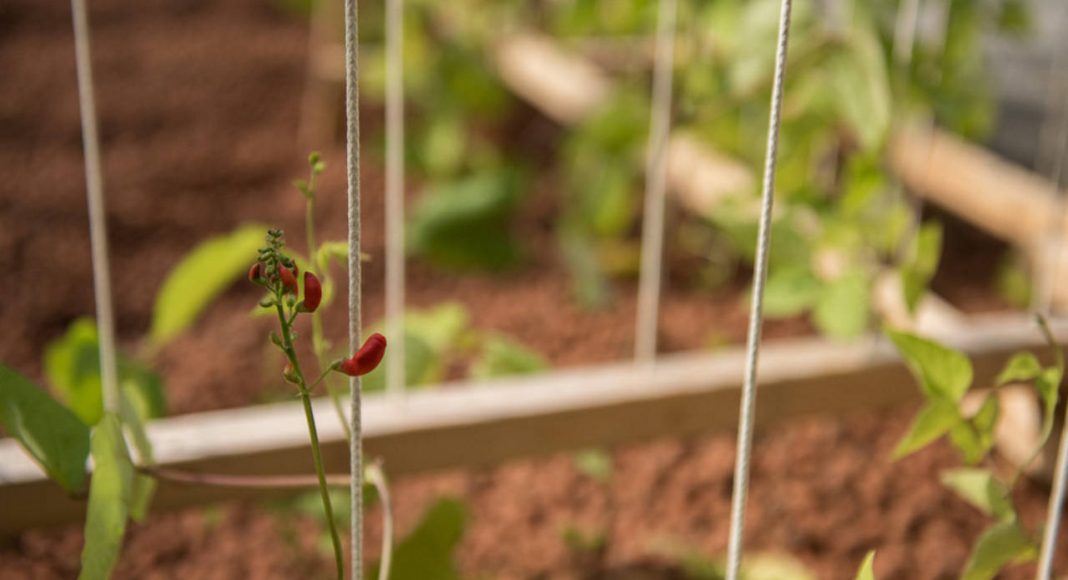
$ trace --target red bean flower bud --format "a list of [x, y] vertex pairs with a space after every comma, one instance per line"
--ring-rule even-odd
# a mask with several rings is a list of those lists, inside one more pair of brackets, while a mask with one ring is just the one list
[[304, 293], [303, 310], [306, 312], [314, 312], [320, 305], [322, 298], [322, 287], [318, 278], [312, 272], [304, 272]]
[[356, 353], [350, 358], [343, 361], [338, 365], [337, 370], [349, 376], [361, 376], [373, 371], [380, 363], [384, 355], [387, 344], [386, 338], [379, 333], [375, 333], [370, 336]]
[[260, 262], [255, 262], [250, 268], [248, 272], [248, 280], [254, 283], [258, 283], [262, 280], [263, 274], [263, 264]]
[[295, 294], [298, 292], [298, 285], [296, 277], [292, 270], [284, 266], [280, 265], [278, 267], [279, 277], [286, 291]]

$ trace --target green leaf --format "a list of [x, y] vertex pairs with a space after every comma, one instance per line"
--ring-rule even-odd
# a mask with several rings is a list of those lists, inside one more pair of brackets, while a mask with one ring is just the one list
[[936, 271], [941, 256], [943, 232], [941, 225], [935, 222], [929, 222], [922, 226], [912, 241], [911, 260], [902, 270], [902, 285], [906, 306], [910, 312], [914, 312], [926, 290], [929, 283]]
[[1060, 368], [1052, 367], [1044, 370], [1036, 379], [1034, 385], [1039, 395], [1043, 405], [1043, 426], [1041, 440], [1041, 444], [1045, 443], [1052, 431], [1062, 378], [1062, 372]]
[[865, 273], [859, 270], [852, 270], [826, 286], [817, 303], [813, 315], [816, 326], [825, 334], [836, 339], [850, 339], [860, 335], [868, 327], [870, 314], [869, 281]]
[[497, 334], [490, 334], [484, 339], [481, 354], [472, 364], [470, 375], [475, 378], [484, 379], [495, 377], [536, 373], [548, 368], [548, 362], [538, 353], [510, 338]]
[[575, 453], [574, 458], [574, 463], [577, 470], [592, 479], [600, 483], [607, 484], [611, 479], [614, 471], [612, 458], [606, 451], [599, 449], [585, 449]]
[[956, 404], [939, 400], [933, 400], [928, 402], [915, 418], [908, 432], [902, 439], [892, 454], [895, 460], [902, 458], [926, 446], [948, 432], [962, 420]]
[[[408, 388], [433, 383], [439, 380], [444, 371], [444, 360], [424, 339], [411, 333], [405, 333], [405, 381]], [[382, 364], [371, 372], [362, 377], [361, 384], [362, 391], [367, 393], [384, 392], [386, 388], [386, 374], [388, 365]]]
[[1000, 522], [987, 529], [978, 540], [962, 575], [962, 580], [992, 580], [1004, 566], [1010, 563], [1033, 560], [1038, 552], [1035, 543], [1016, 521]]
[[855, 580], [875, 580], [874, 567], [874, 559], [876, 554], [875, 549], [867, 553], [855, 577]]
[[156, 298], [150, 332], [152, 343], [162, 345], [190, 326], [206, 307], [231, 284], [245, 274], [256, 257], [257, 249], [262, 245], [267, 227], [259, 225], [245, 225], [228, 234], [212, 238], [195, 247], [171, 272], [163, 284]]
[[795, 266], [783, 268], [773, 269], [769, 274], [765, 288], [764, 303], [764, 312], [766, 316], [774, 318], [795, 316], [814, 306], [822, 294], [823, 286], [809, 268], [802, 266]]
[[90, 442], [89, 429], [74, 414], [20, 374], [4, 365], [0, 365], [0, 426], [24, 448], [42, 467], [49, 477], [71, 494], [78, 494], [84, 491], [86, 472], [86, 461], [89, 454]]
[[[49, 382], [63, 400], [85, 424], [92, 426], [99, 420], [103, 413], [99, 347], [96, 324], [91, 318], [80, 318], [71, 324], [65, 335], [49, 344], [46, 348], [44, 360], [45, 372]], [[143, 364], [117, 353], [120, 387], [125, 397], [129, 398], [142, 418], [156, 418], [166, 414], [166, 403], [163, 384], [160, 376]]]
[[959, 468], [946, 471], [941, 474], [942, 483], [972, 505], [984, 513], [1002, 521], [1010, 520], [1015, 518], [1015, 512], [1009, 495], [1009, 491], [1002, 482], [986, 469], [973, 468]]
[[121, 552], [134, 482], [134, 473], [118, 417], [106, 413], [93, 431], [92, 440], [92, 452], [94, 467], [90, 488], [84, 536], [85, 542], [82, 553], [79, 580], [105, 580], [109, 578]]
[[965, 462], [973, 465], [978, 463], [985, 458], [993, 447], [995, 442], [995, 428], [1000, 409], [999, 401], [996, 396], [990, 395], [983, 403], [973, 417], [954, 426], [949, 435], [952, 443], [963, 454]]
[[829, 76], [828, 82], [836, 99], [836, 109], [858, 139], [864, 152], [878, 150], [885, 140], [890, 124], [891, 101], [888, 77], [882, 49], [873, 29], [857, 25], [843, 49], [835, 54], [824, 66]]
[[79, 318], [70, 325], [64, 336], [49, 343], [46, 347], [44, 355], [44, 369], [48, 382], [72, 411], [87, 425], [95, 425], [103, 415], [101, 376], [96, 324], [90, 318]]
[[1005, 366], [996, 379], [996, 385], [999, 386], [1014, 382], [1030, 382], [1039, 376], [1042, 372], [1042, 365], [1034, 354], [1027, 352], [1015, 354]]
[[886, 329], [887, 334], [927, 395], [952, 401], [959, 402], [972, 383], [973, 371], [970, 360], [963, 354], [934, 342], [909, 333]]
[[520, 260], [520, 252], [511, 232], [511, 221], [522, 183], [518, 174], [507, 171], [488, 171], [431, 189], [422, 195], [413, 209], [408, 226], [408, 247], [412, 253], [423, 257], [437, 265], [448, 268], [498, 270], [515, 265]]
[[347, 266], [348, 252], [348, 245], [347, 241], [330, 241], [321, 243], [319, 248], [315, 254], [315, 262], [318, 269], [322, 270], [327, 268], [331, 260], [335, 261], [340, 265]]
[[[394, 551], [390, 580], [459, 580], [460, 574], [456, 567], [454, 553], [463, 535], [466, 524], [466, 511], [463, 505], [457, 500], [445, 498], [437, 501], [428, 511], [413, 532], [398, 544]], [[377, 569], [370, 576], [377, 577]]]

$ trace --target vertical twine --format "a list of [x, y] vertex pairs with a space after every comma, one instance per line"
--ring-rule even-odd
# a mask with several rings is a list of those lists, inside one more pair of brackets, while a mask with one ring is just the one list
[[386, 273], [385, 302], [387, 333], [391, 340], [392, 355], [387, 358], [387, 389], [390, 394], [402, 395], [406, 386], [405, 367], [404, 314], [405, 304], [404, 217], [404, 129], [403, 0], [386, 0], [386, 180], [385, 184], [386, 208], [386, 240], [385, 261]]
[[656, 357], [658, 316], [661, 289], [666, 177], [666, 146], [670, 129], [673, 70], [677, 4], [677, 0], [659, 0], [658, 27], [651, 119], [646, 156], [644, 216], [641, 249], [641, 258], [635, 345], [635, 359], [640, 362], [652, 362]]
[[[361, 333], [361, 276], [360, 243], [360, 172], [358, 70], [358, 11], [357, 0], [345, 0], [346, 105], [347, 185], [348, 213], [349, 335], [350, 352], [355, 352], [360, 345]], [[362, 447], [361, 384], [359, 376], [350, 379], [351, 397], [350, 454], [351, 483], [350, 488], [351, 510], [351, 579], [358, 580], [362, 579], [362, 525], [363, 513], [362, 498], [363, 476]]]
[[763, 302], [769, 255], [777, 151], [792, 1], [782, 0], [779, 25], [774, 77], [762, 190], [762, 200], [753, 283], [752, 302], [748, 332], [746, 366], [739, 415], [740, 422], [739, 426], [728, 551], [727, 580], [738, 580], [743, 547], [744, 518], [752, 447], [752, 434], [755, 408], [757, 369], [762, 326]]
[[77, 76], [83, 145], [84, 150], [94, 289], [102, 385], [103, 405], [106, 412], [119, 414], [121, 405], [117, 376], [114, 328], [114, 317], [111, 293], [109, 257], [103, 186], [90, 50], [90, 29], [84, 0], [71, 0]]
[[[1055, 137], [1048, 124], [1043, 127], [1040, 146], [1043, 159], [1038, 160], [1041, 164], [1050, 165], [1051, 181], [1058, 200], [1047, 234], [1047, 243], [1041, 248], [1044, 265], [1041, 280], [1041, 287], [1036, 306], [1049, 318], [1057, 287], [1065, 234], [1064, 225], [1066, 202], [1064, 195], [1060, 190], [1065, 152], [1068, 141], [1068, 105], [1063, 101], [1068, 95], [1068, 77], [1066, 73], [1065, 50], [1068, 40], [1062, 34], [1051, 70], [1051, 80], [1047, 88], [1047, 112], [1056, 112], [1057, 126]], [[1068, 409], [1066, 409], [1056, 460], [1053, 486], [1050, 493], [1039, 559], [1035, 577], [1040, 580], [1049, 580], [1052, 576], [1053, 564], [1068, 484]], [[1062, 9], [1060, 20], [1061, 27], [1068, 22], [1068, 9]]]

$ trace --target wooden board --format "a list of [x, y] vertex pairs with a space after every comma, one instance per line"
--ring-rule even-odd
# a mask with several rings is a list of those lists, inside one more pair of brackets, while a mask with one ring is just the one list
[[[525, 378], [443, 385], [439, 389], [413, 392], [403, 400], [369, 396], [364, 407], [365, 450], [369, 457], [380, 457], [391, 476], [446, 469], [488, 466], [513, 459], [588, 447], [625, 445], [658, 438], [685, 436], [732, 429], [736, 424], [744, 354], [741, 346], [717, 352], [665, 356], [654, 366], [636, 367], [628, 362]], [[872, 337], [850, 344], [836, 344], [817, 338], [777, 341], [763, 347], [757, 420], [760, 427], [807, 414], [839, 415], [855, 410], [892, 406], [917, 400], [918, 390], [887, 342]], [[296, 402], [175, 417], [154, 422], [149, 429], [160, 466], [203, 472], [235, 474], [312, 474], [303, 416]], [[0, 533], [77, 521], [84, 515], [84, 502], [67, 499], [12, 440], [1, 440], [0, 449]], [[937, 337], [969, 354], [975, 360], [977, 381], [986, 383], [1013, 351], [1042, 346], [1041, 334], [1028, 318], [1017, 315], [972, 320], [964, 327], [943, 327]], [[163, 481], [153, 507], [160, 510], [229, 499], [277, 496], [293, 491], [211, 488]], [[329, 471], [343, 473], [348, 465], [347, 443], [327, 400], [314, 403]], [[1054, 326], [1057, 336], [1068, 339], [1068, 322]]]

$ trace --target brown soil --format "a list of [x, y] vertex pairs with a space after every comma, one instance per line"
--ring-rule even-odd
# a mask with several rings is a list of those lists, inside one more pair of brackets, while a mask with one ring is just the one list
[[[91, 13], [119, 339], [132, 351], [148, 327], [154, 295], [168, 270], [199, 240], [253, 220], [301, 232], [302, 202], [288, 183], [303, 173], [304, 151], [295, 144], [307, 38], [303, 26], [262, 0], [145, 2], [93, 1]], [[430, 500], [445, 492], [463, 497], [472, 517], [459, 557], [464, 572], [495, 577], [675, 577], [677, 571], [653, 546], [690, 544], [706, 554], [720, 553], [725, 544], [734, 440], [727, 434], [693, 441], [665, 441], [614, 452], [615, 477], [606, 486], [576, 472], [570, 456], [520, 462], [482, 473], [452, 473], [397, 482], [396, 499], [401, 530], [409, 528]], [[40, 353], [75, 318], [93, 313], [80, 134], [68, 7], [65, 3], [9, 0], [0, 12], [0, 265], [2, 288], [0, 360], [43, 383]], [[761, 436], [754, 465], [748, 546], [796, 554], [824, 578], [848, 577], [865, 550], [878, 547], [880, 578], [940, 578], [959, 568], [984, 520], [937, 485], [937, 470], [956, 463], [948, 449], [937, 448], [896, 465], [884, 460], [907, 420], [908, 411], [800, 422]], [[547, 171], [536, 183], [520, 226], [530, 265], [507, 275], [445, 275], [416, 261], [409, 264], [409, 302], [417, 307], [454, 299], [468, 306], [475, 328], [504, 331], [543, 353], [556, 367], [626, 358], [632, 346], [634, 284], [621, 282], [613, 308], [592, 314], [574, 306], [550, 230], [556, 204], [553, 175]], [[131, 532], [118, 575], [131, 578], [307, 578], [329, 569], [310, 521], [245, 503], [157, 516]], [[287, 392], [261, 371], [267, 322], [247, 318], [256, 291], [240, 284], [218, 301], [192, 330], [162, 351], [157, 363], [166, 378], [172, 413], [246, 405]], [[683, 350], [744, 337], [744, 282], [734, 282], [715, 296], [692, 289], [676, 267], [662, 304], [662, 349]], [[23, 533], [0, 550], [0, 576], [14, 578], [72, 577], [78, 567], [79, 529]], [[369, 155], [363, 168], [365, 249], [371, 256], [364, 289], [366, 321], [382, 314], [381, 161]], [[936, 280], [938, 290], [968, 310], [1000, 308], [980, 270], [959, 269]], [[342, 150], [329, 146], [321, 209], [324, 238], [344, 237]], [[609, 539], [602, 552], [571, 554], [560, 533], [569, 524]], [[1030, 487], [1019, 498], [1030, 522], [1039, 518], [1045, 494]], [[806, 320], [769, 323], [767, 337], [809, 333]], [[975, 246], [948, 248], [956, 257], [1004, 250], [981, 238]], [[531, 132], [553, 133], [547, 123], [530, 115]], [[343, 322], [335, 319], [328, 330], [340, 336]], [[377, 138], [370, 130], [365, 137], [371, 150]]]

